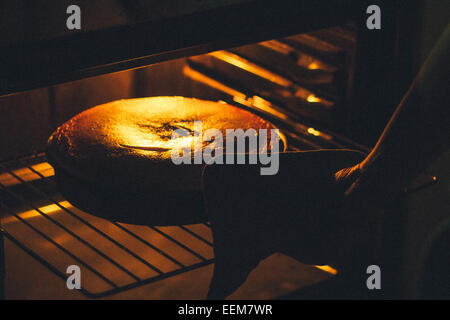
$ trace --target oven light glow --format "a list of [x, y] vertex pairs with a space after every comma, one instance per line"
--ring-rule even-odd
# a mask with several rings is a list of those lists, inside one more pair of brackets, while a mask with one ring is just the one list
[[321, 100], [321, 99], [317, 97], [313, 94], [310, 94], [307, 98], [306, 100], [311, 103], [313, 103], [320, 102]]
[[309, 128], [308, 128], [307, 132], [312, 135], [316, 136], [320, 136], [321, 134], [321, 132], [311, 127]]
[[334, 104], [334, 102], [330, 100], [321, 97], [317, 97], [314, 93], [306, 89], [299, 87], [296, 88], [295, 96], [300, 98], [304, 101], [305, 100], [310, 103], [318, 103], [317, 105], [323, 106], [329, 108], [327, 107], [332, 107]]
[[[192, 136], [181, 136], [175, 139], [162, 139], [156, 131], [151, 132], [143, 131], [137, 126], [119, 124], [111, 128], [112, 136], [117, 137], [117, 142], [121, 147], [130, 149], [130, 152], [138, 153], [142, 154], [151, 151], [161, 153], [166, 153], [164, 157], [170, 157], [170, 152], [172, 149], [179, 150], [186, 148], [190, 149], [192, 144], [199, 139]], [[159, 128], [170, 136], [172, 133], [172, 129], [167, 129]], [[192, 130], [193, 123], [183, 125], [188, 125], [188, 129]], [[155, 123], [155, 127], [159, 126]], [[176, 123], [172, 124], [176, 126]]]
[[323, 265], [323, 266], [316, 265], [315, 267], [324, 271], [331, 274], [335, 275], [339, 272], [337, 270], [327, 265]]
[[243, 98], [239, 96], [234, 96], [233, 98], [233, 102], [234, 101], [243, 105], [248, 106], [246, 107], [251, 107], [252, 105], [252, 103], [248, 100], [245, 98]]
[[283, 77], [249, 61], [248, 60], [233, 53], [226, 51], [216, 51], [214, 52], [208, 53], [216, 58], [240, 68], [279, 85], [283, 87], [289, 87], [293, 85], [291, 81]]
[[287, 119], [287, 116], [278, 111], [274, 109], [272, 104], [268, 101], [258, 96], [253, 96], [252, 100], [253, 104], [256, 108], [260, 109], [272, 115], [282, 119]]
[[[4, 187], [9, 187], [21, 184], [22, 183], [21, 179], [26, 182], [29, 182], [42, 179], [40, 176], [25, 166], [24, 168], [19, 168], [11, 171], [14, 175], [8, 172], [0, 173], [0, 184]], [[47, 162], [43, 162], [30, 166], [35, 170], [45, 177], [50, 177], [54, 175], [54, 170]], [[13, 176], [16, 175], [17, 177]], [[19, 177], [20, 179], [16, 178]]]
[[313, 62], [308, 65], [308, 69], [312, 70], [319, 69], [319, 65], [315, 62]]
[[[61, 207], [56, 204], [49, 204], [51, 205], [42, 206], [37, 208], [37, 210], [34, 209], [25, 211], [17, 214], [19, 217], [25, 220], [34, 218], [42, 216], [42, 212], [44, 214], [50, 215], [62, 211]], [[5, 225], [6, 224], [17, 221], [18, 220], [14, 216], [10, 216], [3, 219], [2, 221]], [[59, 204], [63, 207], [67, 207], [71, 204], [67, 201], [61, 201], [63, 202], [59, 202]]]
[[[62, 209], [57, 205], [55, 204], [50, 204], [52, 205], [49, 205], [37, 208], [40, 209], [38, 210], [46, 214], [50, 214], [60, 210]], [[65, 202], [67, 202], [66, 200]]]
[[214, 88], [218, 90], [226, 93], [231, 96], [237, 97], [241, 101], [246, 99], [246, 95], [228, 86], [224, 85], [224, 84], [193, 69], [186, 64], [183, 68], [183, 73], [188, 77], [196, 81], [198, 81]]

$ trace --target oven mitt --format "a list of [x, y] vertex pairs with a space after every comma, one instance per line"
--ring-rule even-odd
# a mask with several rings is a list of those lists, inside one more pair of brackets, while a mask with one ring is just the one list
[[281, 252], [295, 258], [304, 263], [319, 264], [332, 264], [340, 252], [339, 244], [342, 237], [340, 225], [340, 208], [345, 188], [335, 182], [334, 174], [341, 169], [358, 163], [364, 154], [354, 151], [320, 151], [279, 153], [279, 172], [274, 175], [260, 175], [260, 165], [210, 165], [205, 167], [203, 173], [203, 190], [206, 209], [210, 219], [214, 242], [215, 266], [208, 296], [209, 299], [224, 299], [232, 293], [244, 282], [251, 271], [264, 259], [275, 252]]

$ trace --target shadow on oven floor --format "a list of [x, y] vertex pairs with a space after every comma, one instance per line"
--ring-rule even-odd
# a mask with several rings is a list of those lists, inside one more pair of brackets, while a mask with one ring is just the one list
[[[75, 208], [57, 192], [53, 171], [42, 154], [12, 162], [0, 164], [0, 189], [2, 204], [0, 211], [5, 240], [5, 299], [79, 299], [94, 298], [117, 299], [205, 299], [213, 269], [213, 246], [210, 225], [206, 223], [192, 225], [163, 227], [139, 226], [111, 222], [95, 217]], [[274, 299], [333, 277], [333, 269], [302, 264], [284, 255], [276, 254], [263, 261], [250, 275], [246, 283], [229, 298], [235, 299]], [[66, 268], [72, 265], [80, 266], [82, 290], [69, 290], [65, 284], [69, 275]]]

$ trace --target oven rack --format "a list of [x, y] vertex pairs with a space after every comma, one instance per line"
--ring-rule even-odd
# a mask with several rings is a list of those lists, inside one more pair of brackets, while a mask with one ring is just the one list
[[65, 282], [71, 274], [66, 273], [68, 265], [76, 265], [80, 267], [82, 276], [82, 287], [79, 291], [89, 298], [101, 298], [151, 283], [208, 265], [213, 263], [213, 248], [211, 228], [209, 222], [193, 225], [185, 225], [165, 227], [137, 226], [108, 221], [89, 215], [70, 205], [57, 191], [53, 168], [47, 162], [44, 154], [36, 154], [32, 156], [8, 162], [0, 163], [0, 215], [2, 223], [1, 230], [2, 235], [26, 252]]

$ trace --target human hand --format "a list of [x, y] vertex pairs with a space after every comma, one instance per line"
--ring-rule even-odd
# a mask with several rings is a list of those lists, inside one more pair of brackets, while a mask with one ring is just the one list
[[217, 165], [206, 167], [203, 176], [203, 183], [206, 206], [211, 219], [214, 240], [215, 268], [208, 299], [223, 299], [239, 287], [258, 263], [274, 252], [281, 252], [291, 256], [305, 263], [318, 264], [331, 264], [341, 253], [342, 235], [340, 223], [343, 213], [342, 208], [346, 188], [342, 185], [343, 179], [337, 183], [335, 176], [336, 170], [356, 162], [363, 157], [361, 153], [345, 151], [321, 151], [317, 152], [289, 153], [280, 154], [280, 170], [276, 176], [260, 176], [258, 165], [221, 166]]

